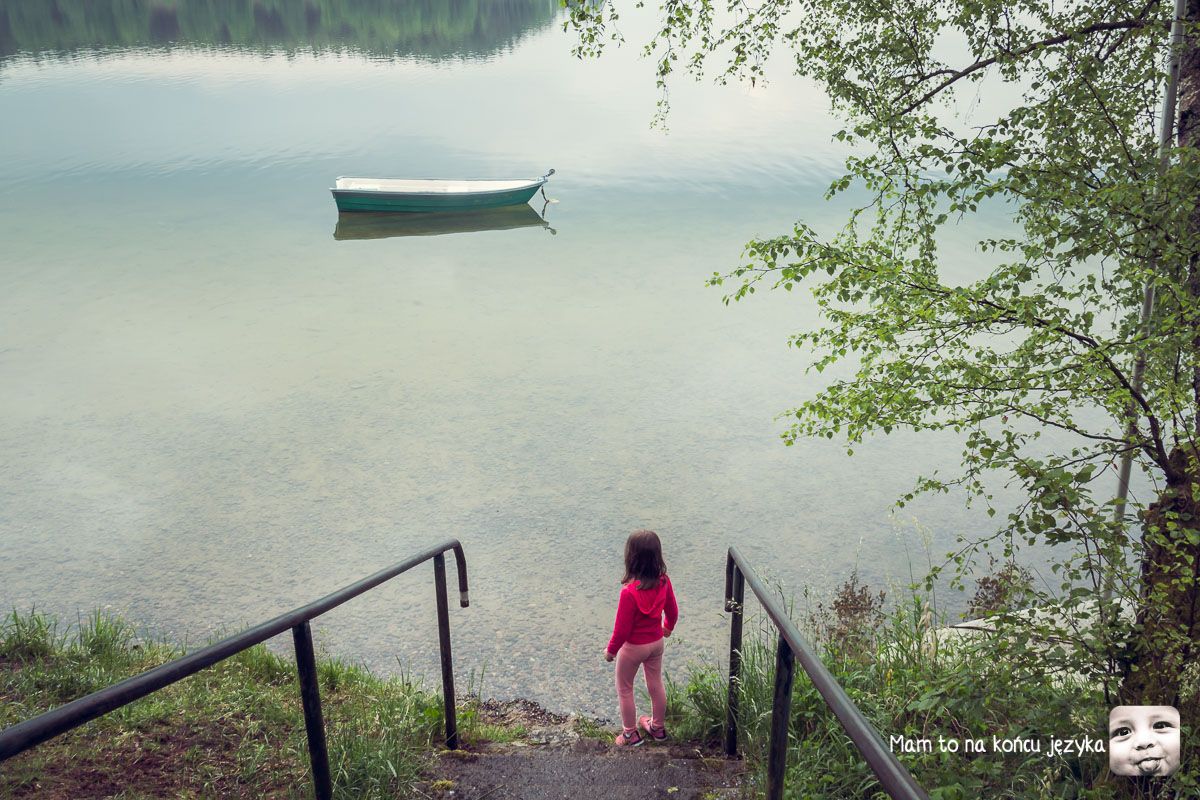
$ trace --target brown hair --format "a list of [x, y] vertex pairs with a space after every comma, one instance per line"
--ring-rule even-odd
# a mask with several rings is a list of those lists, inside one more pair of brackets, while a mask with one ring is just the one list
[[639, 582], [637, 588], [647, 590], [657, 588], [659, 579], [665, 575], [666, 568], [658, 535], [652, 530], [636, 530], [628, 537], [624, 552], [625, 572], [621, 582], [626, 584], [635, 579]]

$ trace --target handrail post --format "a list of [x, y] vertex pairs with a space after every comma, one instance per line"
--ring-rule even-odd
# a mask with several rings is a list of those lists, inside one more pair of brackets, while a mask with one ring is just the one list
[[730, 630], [729, 673], [726, 725], [724, 746], [726, 757], [736, 757], [738, 748], [738, 719], [740, 704], [742, 636], [744, 601], [744, 576], [734, 564], [731, 589], [731, 595], [727, 594], [726, 603], [727, 610], [732, 612]]
[[328, 757], [311, 630], [309, 622], [304, 621], [292, 629], [311, 764], [316, 800], [332, 800], [332, 790]]
[[771, 725], [767, 782], [767, 800], [782, 800], [787, 756], [792, 687], [794, 675], [794, 656], [791, 648], [781, 633], [778, 644], [776, 663], [775, 689]]
[[469, 607], [469, 597], [465, 555], [461, 545], [456, 540], [452, 548], [455, 556], [458, 577], [460, 597], [460, 607], [465, 608]]
[[[434, 566], [437, 609], [445, 718], [446, 747], [453, 750], [458, 749], [458, 737], [456, 725], [455, 707], [456, 703], [450, 638], [445, 563], [444, 554], [440, 553], [434, 557]], [[465, 591], [462, 599], [465, 605]], [[460, 572], [460, 578], [466, 573]]]

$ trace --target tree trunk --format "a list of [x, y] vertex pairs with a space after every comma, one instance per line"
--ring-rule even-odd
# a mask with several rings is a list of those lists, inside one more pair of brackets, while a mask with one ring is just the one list
[[[1179, 106], [1178, 135], [1179, 146], [1196, 148], [1200, 143], [1200, 42], [1185, 29], [1184, 47], [1181, 56], [1178, 99]], [[1186, 9], [1187, 19], [1194, 25], [1200, 22], [1200, 0], [1189, 0]], [[1194, 209], [1192, 219], [1193, 224], [1197, 223], [1197, 213]]]
[[[1179, 88], [1179, 146], [1189, 148], [1196, 153], [1200, 153], [1200, 34], [1190, 34], [1186, 29], [1181, 60]], [[1193, 324], [1193, 371], [1192, 378], [1193, 398], [1197, 411], [1193, 436], [1193, 447], [1200, 447], [1200, 354], [1200, 320]], [[1200, 303], [1200, 254], [1193, 253], [1189, 266], [1187, 285], [1187, 294], [1194, 308]], [[1200, 200], [1193, 196], [1189, 223], [1190, 233], [1200, 238]], [[1193, 25], [1200, 24], [1200, 0], [1187, 0], [1186, 17]]]
[[1187, 667], [1200, 656], [1200, 499], [1193, 488], [1200, 478], [1195, 452], [1178, 449], [1171, 453], [1172, 471], [1177, 476], [1143, 515], [1145, 552], [1141, 567], [1142, 587], [1137, 616], [1138, 627], [1137, 638], [1133, 645], [1133, 658], [1122, 688], [1122, 704], [1181, 705], [1195, 706], [1197, 698], [1181, 693], [1181, 680]]
[[[1200, 703], [1200, 678], [1184, 670], [1193, 662], [1200, 660], [1200, 499], [1195, 488], [1200, 481], [1200, 462], [1197, 449], [1200, 431], [1180, 431], [1183, 437], [1192, 437], [1190, 446], [1178, 447], [1170, 454], [1167, 487], [1143, 515], [1143, 540], [1142, 583], [1137, 614], [1138, 630], [1121, 692], [1123, 704], [1170, 704], [1179, 708], [1185, 719], [1197, 719]], [[1185, 32], [1179, 79], [1179, 117], [1178, 146], [1200, 149], [1200, 39]], [[1192, 363], [1193, 401], [1200, 411], [1200, 364], [1196, 362], [1200, 347], [1200, 322], [1196, 322], [1192, 340], [1193, 352], [1186, 355], [1184, 363]], [[1192, 255], [1184, 282], [1193, 308], [1200, 306], [1200, 256]], [[1200, 204], [1193, 199], [1187, 223], [1192, 237], [1200, 236]], [[1200, 0], [1187, 1], [1187, 20], [1200, 22]]]

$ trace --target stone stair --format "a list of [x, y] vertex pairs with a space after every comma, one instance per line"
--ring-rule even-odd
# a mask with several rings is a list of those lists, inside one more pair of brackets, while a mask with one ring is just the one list
[[439, 800], [614, 800], [632, 796], [642, 800], [721, 800], [741, 797], [740, 779], [741, 764], [679, 745], [671, 746], [648, 743], [629, 752], [593, 739], [580, 739], [572, 744], [533, 746], [524, 743], [482, 746], [478, 751], [443, 751], [431, 776], [420, 789], [422, 795]]
[[742, 785], [743, 762], [724, 758], [719, 750], [701, 748], [693, 743], [648, 741], [634, 749], [618, 748], [613, 742], [615, 730], [605, 730], [602, 721], [555, 714], [527, 700], [500, 701], [475, 699], [469, 712], [494, 729], [521, 732], [514, 740], [502, 742], [472, 742], [466, 738], [463, 750], [442, 750], [417, 792], [430, 800], [618, 800], [629, 796], [643, 800], [729, 800], [749, 795]]

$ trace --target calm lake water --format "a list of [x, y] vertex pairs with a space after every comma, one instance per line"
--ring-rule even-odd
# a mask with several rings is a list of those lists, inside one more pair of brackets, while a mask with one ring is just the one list
[[[385, 13], [376, 2], [254, 3], [225, 18], [204, 2], [112, 3], [102, 19], [90, 2], [0, 2], [0, 330], [0, 608], [36, 606], [71, 621], [97, 607], [123, 613], [150, 632], [194, 643], [301, 605], [449, 536], [462, 540], [469, 560], [472, 607], [450, 612], [460, 686], [483, 674], [483, 691], [615, 718], [610, 666], [601, 660], [615, 609], [624, 536], [642, 526], [660, 532], [683, 615], [666, 667], [718, 656], [727, 623], [722, 608], [724, 549], [732, 542], [797, 596], [805, 586], [821, 597], [857, 567], [871, 583], [905, 580], [927, 560], [911, 517], [890, 521], [891, 503], [922, 474], [955, 466], [959, 447], [952, 438], [894, 436], [861, 445], [852, 459], [837, 442], [781, 443], [782, 413], [820, 388], [786, 338], [816, 319], [806, 294], [764, 294], [727, 308], [705, 278], [736, 265], [748, 238], [785, 232], [797, 218], [828, 230], [846, 207], [821, 200], [844, 158], [822, 93], [781, 73], [766, 87], [677, 84], [669, 133], [649, 129], [656, 99], [652, 63], [636, 56], [647, 26], [631, 17], [624, 31], [632, 44], [594, 61], [576, 60], [553, 1], [406, 2]], [[336, 175], [532, 178], [554, 167], [544, 228], [335, 239], [338, 217], [328, 189]], [[317, 621], [315, 632], [326, 651], [386, 671], [406, 670], [437, 679], [432, 570], [425, 566]], [[983, 516], [944, 496], [910, 507], [940, 556], [960, 532], [990, 529]], [[978, 227], [946, 243], [969, 272]]]

